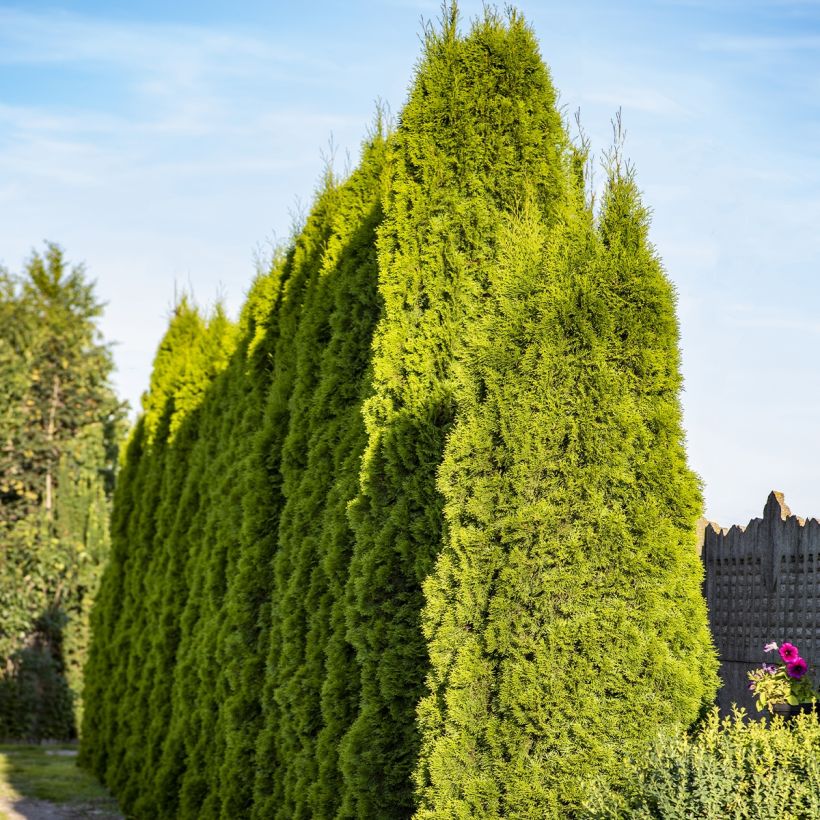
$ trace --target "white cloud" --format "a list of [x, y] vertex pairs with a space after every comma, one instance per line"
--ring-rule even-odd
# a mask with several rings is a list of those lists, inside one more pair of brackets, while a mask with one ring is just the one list
[[262, 62], [274, 65], [297, 65], [301, 67], [328, 70], [334, 68], [331, 62], [311, 57], [281, 44], [271, 43], [241, 32], [208, 27], [176, 24], [121, 23], [50, 10], [46, 13], [35, 13], [0, 7], [0, 30], [3, 48], [0, 52], [0, 64], [99, 63], [126, 68], [152, 68], [158, 73], [171, 72], [172, 77], [183, 82], [194, 80], [204, 68], [218, 69], [234, 76], [246, 73]]
[[704, 36], [700, 41], [700, 46], [703, 50], [730, 53], [744, 53], [759, 54], [763, 52], [780, 52], [813, 51], [820, 50], [820, 35], [801, 35], [765, 36], [751, 35], [747, 36], [733, 35], [715, 35]]
[[584, 95], [584, 101], [608, 106], [614, 111], [621, 107], [627, 112], [631, 110], [677, 118], [691, 117], [691, 111], [678, 100], [652, 87], [626, 87], [618, 85], [617, 89], [590, 92]]

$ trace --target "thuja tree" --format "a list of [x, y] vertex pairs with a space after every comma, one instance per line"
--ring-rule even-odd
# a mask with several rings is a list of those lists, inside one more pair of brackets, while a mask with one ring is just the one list
[[[199, 340], [189, 348], [183, 360], [184, 368], [175, 384], [173, 401], [163, 409], [161, 427], [168, 427], [164, 445], [156, 450], [159, 457], [154, 480], [158, 483], [158, 495], [151, 524], [143, 531], [150, 544], [142, 565], [142, 618], [134, 618], [129, 666], [130, 687], [120, 709], [130, 742], [127, 754], [128, 781], [117, 790], [123, 807], [139, 816], [155, 816], [152, 787], [160, 756], [161, 742], [171, 727], [171, 691], [172, 671], [181, 640], [175, 622], [179, 615], [181, 562], [188, 556], [176, 525], [189, 471], [195, 472], [192, 464], [198, 446], [209, 446], [213, 448], [228, 443], [208, 426], [208, 406], [218, 393], [224, 401], [225, 393], [219, 390], [232, 363], [236, 329], [218, 308], [209, 319]], [[226, 402], [225, 416], [233, 418], [233, 405]], [[234, 507], [226, 497], [226, 510], [231, 511]], [[185, 561], [185, 571], [190, 574], [190, 563]], [[204, 498], [205, 509], [212, 509]], [[191, 523], [185, 519], [183, 528]]]
[[269, 627], [258, 647], [266, 661], [267, 668], [263, 671], [257, 741], [252, 799], [254, 816], [274, 817], [284, 801], [284, 779], [288, 764], [288, 756], [282, 756], [283, 743], [280, 728], [280, 707], [276, 692], [284, 661], [280, 653], [288, 614], [282, 607], [280, 598], [271, 594], [278, 585], [281, 590], [289, 573], [278, 556], [281, 511], [285, 503], [282, 455], [292, 417], [291, 404], [298, 368], [298, 351], [294, 342], [299, 334], [300, 325], [321, 274], [324, 249], [331, 238], [333, 217], [338, 195], [337, 187], [330, 175], [326, 176], [314, 205], [287, 258], [281, 294], [276, 307], [276, 340], [270, 389], [268, 394], [261, 442], [269, 448], [266, 457], [275, 469], [267, 475], [271, 482], [269, 507], [260, 545], [270, 556], [273, 572], [267, 576], [269, 585], [265, 593], [271, 603], [262, 611]]
[[[268, 606], [271, 585], [272, 541], [268, 529], [278, 507], [277, 482], [271, 480], [271, 431], [265, 421], [274, 352], [279, 335], [275, 309], [288, 274], [286, 259], [277, 254], [269, 271], [258, 277], [244, 306], [237, 350], [218, 387], [208, 401], [209, 419], [227, 415], [229, 426], [216, 446], [227, 451], [229, 462], [221, 464], [222, 478], [211, 491], [201, 477], [197, 482], [200, 511], [197, 526], [186, 534], [192, 546], [201, 545], [212, 505], [222, 510], [223, 522], [229, 526], [218, 539], [226, 543], [226, 587], [217, 619], [218, 631], [211, 633], [216, 668], [209, 672], [220, 710], [207, 763], [207, 795], [202, 795], [203, 807], [198, 810], [210, 816], [248, 816], [253, 793], [255, 744], [259, 729], [266, 643], [270, 625]], [[174, 720], [163, 754], [157, 789], [161, 817], [175, 817], [190, 809], [191, 785], [186, 789], [184, 808], [176, 805], [178, 787], [183, 777], [191, 784], [189, 748], [195, 753], [188, 719]], [[193, 658], [187, 647], [174, 683], [175, 701], [190, 717], [194, 703], [184, 701], [194, 695], [200, 709], [200, 696], [184, 686]], [[204, 474], [208, 474], [210, 462], [218, 459], [216, 450], [196, 452]], [[185, 621], [186, 648], [196, 628], [189, 609]], [[232, 383], [236, 389], [229, 396], [223, 390]]]
[[[319, 259], [318, 274], [306, 283], [298, 328], [291, 342], [295, 350], [288, 432], [282, 448], [281, 472], [284, 503], [280, 519], [273, 594], [277, 614], [275, 652], [271, 657], [270, 706], [277, 716], [271, 727], [276, 760], [288, 762], [274, 773], [271, 795], [277, 802], [275, 816], [283, 818], [335, 817], [339, 788], [335, 747], [352, 717], [357, 671], [348, 652], [338, 644], [344, 638], [343, 591], [353, 539], [346, 517], [346, 506], [355, 493], [359, 461], [365, 440], [360, 404], [367, 379], [373, 328], [379, 313], [375, 235], [381, 216], [381, 183], [385, 141], [380, 127], [366, 148], [360, 167], [342, 184], [332, 185], [322, 198], [329, 201], [323, 215], [330, 229]], [[257, 808], [258, 817], [272, 817], [267, 798]], [[316, 753], [321, 738], [323, 756]]]
[[279, 501], [265, 486], [268, 475], [257, 448], [271, 443], [272, 451], [263, 455], [278, 465], [274, 440], [258, 437], [266, 425], [266, 396], [272, 374], [267, 368], [275, 348], [276, 326], [263, 311], [275, 308], [290, 279], [287, 259], [278, 261], [269, 277], [257, 283], [243, 317], [240, 344], [228, 367], [213, 386], [203, 406], [205, 438], [213, 442], [203, 454], [205, 464], [200, 491], [201, 515], [187, 578], [191, 590], [181, 617], [181, 636], [174, 679], [172, 743], [163, 754], [162, 788], [164, 799], [171, 796], [173, 780], [166, 777], [180, 763], [175, 746], [181, 741], [183, 765], [179, 775], [179, 806], [166, 816], [218, 818], [227, 804], [226, 816], [246, 816], [253, 783], [253, 765], [248, 759], [255, 740], [262, 679], [250, 676], [251, 670], [259, 671], [260, 642], [267, 640], [269, 630], [263, 627], [259, 585], [265, 585], [265, 598], [270, 593], [269, 542], [263, 538], [257, 544], [247, 540], [244, 517], [249, 506], [259, 506], [258, 515], [277, 522]]
[[447, 444], [438, 485], [445, 499], [446, 545], [426, 586], [425, 630], [431, 653], [430, 693], [419, 708], [424, 744], [417, 775], [421, 818], [460, 816], [567, 817], [583, 803], [586, 786], [595, 775], [617, 779], [623, 754], [640, 754], [662, 724], [691, 723], [715, 694], [715, 665], [700, 588], [701, 570], [694, 546], [694, 523], [701, 510], [699, 483], [686, 464], [679, 398], [681, 384], [674, 293], [647, 239], [648, 221], [631, 173], [614, 159], [596, 226], [579, 190], [568, 200], [560, 221], [551, 229], [533, 205], [507, 220], [484, 312], [474, 317], [460, 339], [454, 390], [461, 411]]
[[4, 558], [0, 572], [0, 602], [4, 614], [0, 635], [0, 656], [4, 670], [0, 684], [0, 735], [18, 737], [70, 737], [76, 732], [74, 708], [81, 703], [81, 670], [87, 649], [88, 613], [108, 547], [108, 509], [122, 413], [109, 382], [112, 365], [109, 349], [101, 340], [97, 322], [103, 310], [81, 266], [69, 266], [59, 246], [49, 243], [42, 254], [35, 252], [19, 277], [0, 271], [0, 479], [0, 535]]
[[[148, 706], [150, 692], [167, 690], [164, 680], [172, 668], [161, 663], [163, 647], [173, 640], [175, 624], [164, 619], [159, 600], [170, 606], [177, 600], [168, 573], [168, 564], [176, 562], [184, 545], [169, 542], [167, 517], [178, 512], [178, 500], [186, 482], [188, 460], [198, 416], [197, 411], [209, 384], [224, 367], [232, 346], [233, 330], [220, 311], [208, 322], [184, 299], [177, 308], [156, 356], [151, 387], [144, 400], [144, 413], [135, 428], [126, 452], [121, 479], [117, 487], [112, 524], [112, 554], [93, 614], [93, 645], [86, 673], [90, 702], [84, 723], [82, 758], [131, 807], [139, 793], [151, 720], [157, 716]], [[166, 715], [167, 704], [155, 704]]]
[[413, 813], [412, 773], [421, 740], [415, 722], [416, 705], [422, 694], [429, 657], [421, 629], [422, 583], [431, 570], [442, 543], [442, 496], [436, 486], [436, 475], [456, 411], [454, 345], [469, 330], [468, 317], [489, 307], [492, 265], [506, 214], [517, 208], [526, 185], [548, 219], [562, 193], [567, 140], [555, 104], [555, 92], [530, 30], [515, 13], [504, 19], [488, 11], [466, 36], [459, 35], [455, 8], [448, 8], [441, 29], [425, 31], [424, 55], [391, 146], [389, 189], [379, 239], [379, 276], [385, 311], [374, 340], [373, 394], [363, 406], [369, 441], [362, 462], [360, 489], [350, 511], [356, 539], [347, 592], [349, 634], [361, 669], [360, 713], [340, 744], [344, 784], [342, 816], [403, 817]]

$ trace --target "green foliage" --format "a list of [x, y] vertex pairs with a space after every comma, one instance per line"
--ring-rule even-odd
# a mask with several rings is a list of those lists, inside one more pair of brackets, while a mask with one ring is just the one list
[[13, 666], [13, 674], [7, 675], [0, 684], [0, 730], [6, 738], [70, 738], [75, 734], [74, 694], [70, 688], [63, 663], [63, 634], [67, 619], [63, 611], [57, 610], [45, 614], [32, 625], [32, 634], [26, 646], [16, 651], [8, 660]]
[[785, 725], [779, 717], [771, 724], [747, 720], [742, 710], [721, 721], [715, 709], [694, 735], [672, 730], [663, 733], [645, 757], [626, 766], [625, 785], [616, 790], [601, 782], [581, 816], [598, 820], [662, 820], [688, 820], [695, 817], [707, 820], [812, 820], [820, 815], [820, 725], [814, 713], [802, 714]]
[[454, 392], [461, 411], [449, 439], [439, 476], [447, 524], [446, 546], [427, 585], [424, 627], [433, 660], [429, 694], [418, 711], [426, 743], [417, 775], [422, 817], [478, 815], [514, 817], [563, 816], [581, 803], [588, 780], [596, 771], [617, 779], [623, 753], [640, 753], [656, 724], [691, 723], [714, 696], [717, 670], [700, 589], [702, 571], [693, 544], [694, 523], [702, 508], [698, 482], [686, 465], [678, 395], [680, 384], [673, 292], [647, 242], [647, 218], [630, 175], [613, 166], [596, 228], [580, 191], [569, 198], [552, 229], [533, 204], [508, 219], [491, 271], [483, 310], [472, 318], [459, 347]]
[[555, 93], [530, 31], [515, 14], [507, 22], [488, 12], [465, 38], [458, 34], [454, 9], [440, 32], [427, 30], [424, 56], [391, 147], [391, 175], [384, 222], [379, 233], [380, 287], [386, 307], [374, 341], [374, 394], [364, 408], [369, 440], [362, 464], [360, 492], [350, 510], [357, 538], [348, 588], [348, 620], [362, 675], [361, 712], [342, 743], [347, 811], [358, 817], [407, 817], [413, 810], [411, 776], [420, 741], [414, 713], [423, 691], [428, 659], [419, 619], [423, 603], [422, 587], [442, 544], [442, 500], [435, 479], [457, 408], [454, 349], [469, 328], [469, 317], [486, 304], [489, 275], [505, 213], [515, 208], [526, 185], [547, 211], [560, 193], [564, 171], [562, 158], [567, 142], [555, 104]]
[[441, 31], [425, 31], [424, 55], [395, 134], [374, 133], [357, 170], [342, 182], [328, 172], [303, 227], [255, 284], [236, 329], [219, 312], [207, 321], [183, 301], [157, 354], [151, 386], [126, 454], [114, 504], [112, 559], [96, 606], [82, 756], [134, 816], [164, 818], [255, 818], [550, 817], [578, 811], [594, 772], [617, 782], [623, 753], [640, 754], [657, 725], [692, 721], [715, 691], [715, 663], [707, 628], [692, 527], [702, 505], [697, 479], [686, 467], [679, 403], [680, 380], [673, 292], [647, 239], [648, 221], [631, 174], [615, 157], [598, 217], [583, 195], [585, 152], [571, 146], [556, 106], [556, 95], [531, 31], [517, 14], [485, 13], [465, 36], [458, 32], [455, 8], [447, 6]]
[[4, 547], [0, 570], [0, 663], [5, 671], [0, 678], [0, 734], [7, 737], [72, 737], [75, 732], [75, 706], [81, 710], [81, 670], [87, 654], [89, 611], [108, 549], [108, 511], [123, 413], [108, 383], [112, 366], [109, 348], [100, 342], [97, 322], [102, 310], [81, 266], [69, 267], [59, 246], [47, 244], [43, 255], [34, 252], [20, 277], [0, 272], [0, 472], [0, 541]]
[[[85, 717], [82, 758], [119, 796], [128, 809], [157, 799], [146, 783], [152, 784], [170, 712], [170, 699], [178, 637], [178, 620], [187, 595], [180, 575], [188, 564], [177, 521], [181, 512], [191, 510], [185, 503], [189, 472], [196, 474], [192, 451], [199, 440], [200, 405], [208, 387], [225, 370], [236, 340], [236, 331], [219, 309], [207, 320], [184, 298], [176, 308], [167, 332], [158, 349], [151, 390], [144, 400], [144, 415], [135, 427], [117, 488], [112, 519], [112, 553], [94, 613], [94, 639], [86, 672], [93, 705]], [[201, 440], [213, 449], [217, 438]], [[184, 533], [190, 524], [187, 518], [180, 523]]]
[[[302, 236], [313, 230], [323, 238], [305, 281], [298, 327], [288, 343], [294, 347], [292, 386], [287, 411], [290, 422], [282, 446], [281, 469], [284, 505], [280, 517], [273, 592], [277, 616], [274, 625], [265, 713], [268, 729], [261, 738], [260, 754], [265, 757], [268, 743], [273, 742], [275, 760], [288, 762], [276, 770], [270, 790], [276, 801], [276, 814], [267, 796], [259, 799], [257, 817], [303, 818], [335, 816], [341, 781], [335, 765], [335, 748], [353, 716], [357, 670], [343, 645], [343, 591], [354, 540], [346, 519], [346, 507], [353, 495], [364, 438], [360, 407], [367, 380], [372, 333], [379, 311], [375, 241], [375, 231], [381, 217], [380, 198], [385, 136], [377, 132], [366, 151], [359, 169], [340, 187], [330, 181]], [[316, 752], [320, 739], [328, 757], [321, 759]], [[335, 651], [328, 663], [331, 640]], [[327, 677], [329, 691], [322, 693]]]

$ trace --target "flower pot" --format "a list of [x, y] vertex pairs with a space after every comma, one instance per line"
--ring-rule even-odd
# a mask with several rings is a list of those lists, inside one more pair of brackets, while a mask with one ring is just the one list
[[768, 708], [772, 717], [781, 717], [784, 721], [789, 720], [799, 711], [800, 707], [783, 702], [770, 704]]
[[803, 703], [795, 705], [784, 702], [771, 704], [768, 707], [772, 717], [779, 716], [785, 721], [791, 720], [796, 715], [802, 713], [807, 713], [816, 711], [817, 705], [813, 703]]

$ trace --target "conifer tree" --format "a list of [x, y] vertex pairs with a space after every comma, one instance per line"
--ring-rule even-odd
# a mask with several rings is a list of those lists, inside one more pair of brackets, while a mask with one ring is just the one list
[[552, 229], [532, 203], [507, 220], [485, 309], [471, 319], [459, 343], [456, 394], [460, 410], [446, 449], [438, 485], [445, 498], [446, 544], [426, 588], [425, 630], [431, 653], [430, 693], [419, 709], [424, 745], [418, 772], [420, 818], [451, 816], [565, 817], [580, 809], [588, 782], [598, 774], [617, 779], [622, 755], [641, 753], [660, 724], [691, 723], [715, 694], [715, 665], [700, 588], [701, 570], [694, 547], [694, 523], [702, 508], [698, 480], [686, 465], [679, 401], [680, 377], [673, 292], [647, 239], [648, 220], [631, 175], [617, 160], [612, 165], [597, 228], [578, 190]]
[[[180, 506], [170, 532], [175, 553], [168, 571], [175, 573], [177, 592], [166, 603], [162, 628], [167, 652], [171, 653], [173, 666], [163, 677], [161, 688], [165, 691], [168, 714], [165, 725], [154, 721], [149, 728], [149, 736], [158, 738], [162, 748], [155, 752], [158, 760], [156, 770], [146, 766], [144, 773], [144, 790], [140, 797], [147, 813], [163, 818], [184, 817], [180, 807], [181, 787], [192, 764], [189, 755], [199, 739], [196, 729], [199, 701], [204, 685], [198, 676], [196, 650], [202, 638], [200, 614], [205, 606], [203, 586], [212, 540], [208, 525], [213, 499], [209, 482], [213, 477], [213, 466], [223, 442], [219, 437], [222, 419], [221, 412], [215, 412], [215, 402], [225, 398], [224, 374], [219, 375], [196, 414], [183, 424], [178, 439], [190, 435], [195, 437]], [[194, 766], [194, 773], [202, 774], [202, 768]], [[214, 681], [208, 680], [208, 687], [213, 687]]]
[[[81, 761], [102, 777], [128, 810], [140, 799], [145, 763], [145, 739], [153, 715], [147, 706], [155, 687], [163, 691], [162, 676], [171, 672], [157, 663], [157, 643], [172, 639], [174, 627], [158, 620], [157, 587], [162, 587], [161, 597], [166, 601], [164, 539], [167, 516], [177, 511], [172, 499], [185, 487], [174, 482], [182, 477], [177, 469], [185, 464], [198, 407], [205, 397], [207, 386], [224, 367], [232, 347], [233, 329], [220, 311], [207, 323], [185, 298], [179, 303], [156, 356], [150, 389], [143, 401], [144, 414], [136, 426], [126, 456], [122, 479], [118, 487], [112, 524], [113, 551], [95, 614], [95, 638], [86, 674], [95, 697], [86, 717]], [[172, 631], [164, 634], [160, 624]]]
[[268, 525], [274, 540], [273, 573], [271, 580], [270, 632], [267, 647], [267, 663], [261, 701], [261, 724], [257, 748], [253, 817], [276, 817], [285, 802], [285, 781], [289, 768], [288, 757], [295, 752], [281, 727], [280, 705], [276, 696], [277, 686], [286, 673], [287, 659], [282, 653], [283, 635], [288, 629], [286, 622], [291, 613], [286, 610], [280, 596], [293, 570], [290, 551], [280, 555], [280, 531], [281, 513], [286, 501], [284, 493], [286, 482], [283, 473], [283, 451], [291, 421], [291, 400], [297, 375], [298, 348], [295, 343], [303, 316], [322, 271], [323, 252], [331, 236], [333, 215], [338, 193], [333, 177], [329, 173], [304, 226], [297, 237], [289, 259], [290, 267], [279, 306], [278, 327], [280, 333], [274, 357], [274, 368], [265, 421], [270, 432], [267, 438], [278, 468], [275, 480], [275, 506], [269, 510]]
[[503, 215], [515, 207], [526, 184], [546, 213], [562, 192], [566, 138], [555, 104], [555, 93], [530, 30], [514, 12], [507, 21], [489, 10], [466, 37], [458, 34], [456, 7], [447, 7], [441, 31], [426, 30], [423, 58], [391, 146], [391, 170], [384, 222], [379, 233], [380, 286], [385, 314], [377, 329], [374, 345], [374, 393], [363, 408], [369, 439], [362, 463], [360, 490], [350, 512], [357, 537], [348, 586], [348, 627], [361, 669], [360, 713], [340, 745], [345, 785], [342, 817], [408, 817], [414, 809], [411, 776], [419, 746], [414, 713], [423, 689], [428, 657], [420, 622], [423, 584], [441, 547], [442, 499], [436, 487], [436, 475], [457, 408], [453, 390], [453, 347], [465, 330], [465, 318], [483, 305]]
[[115, 639], [123, 612], [123, 595], [128, 571], [134, 569], [127, 564], [129, 542], [127, 535], [131, 516], [139, 501], [140, 484], [137, 479], [149, 462], [145, 454], [145, 418], [141, 417], [131, 432], [123, 454], [123, 466], [118, 476], [111, 516], [111, 552], [100, 583], [100, 589], [90, 617], [92, 639], [90, 644], [88, 661], [84, 670], [86, 696], [89, 706], [84, 713], [79, 761], [104, 781], [116, 734], [114, 715], [116, 704], [111, 695], [123, 682], [120, 666], [125, 654], [117, 651]]
[[224, 741], [219, 732], [218, 721], [222, 700], [220, 695], [222, 671], [218, 644], [228, 580], [232, 576], [239, 525], [235, 518], [241, 511], [240, 478], [237, 468], [241, 455], [236, 436], [244, 432], [243, 409], [240, 393], [245, 386], [241, 380], [232, 379], [228, 369], [214, 386], [206, 429], [217, 445], [213, 450], [204, 476], [202, 504], [207, 511], [203, 520], [202, 540], [191, 569], [192, 593], [189, 603], [194, 603], [198, 620], [191, 622], [192, 631], [188, 641], [180, 647], [186, 676], [184, 688], [187, 698], [184, 705], [189, 715], [185, 732], [186, 768], [180, 787], [180, 817], [213, 818], [219, 816], [219, 759]]
[[328, 420], [320, 440], [329, 476], [318, 538], [320, 565], [314, 572], [312, 591], [319, 601], [310, 619], [311, 635], [318, 633], [326, 667], [320, 688], [321, 726], [316, 741], [318, 776], [308, 797], [313, 816], [332, 818], [339, 814], [343, 782], [339, 759], [339, 743], [357, 715], [359, 688], [359, 668], [347, 636], [345, 591], [354, 545], [354, 535], [347, 517], [348, 506], [357, 493], [361, 459], [367, 440], [362, 411], [363, 400], [370, 394], [372, 337], [383, 304], [377, 286], [376, 230], [381, 223], [387, 138], [383, 132], [385, 126], [380, 114], [374, 136], [364, 153], [361, 166], [344, 188], [350, 214], [343, 208], [342, 214], [353, 222], [354, 229], [338, 263], [339, 270], [333, 294], [333, 311], [329, 320], [330, 338], [322, 356], [318, 394], [325, 406]]
[[[367, 264], [367, 235], [372, 249], [373, 229], [370, 212], [378, 198], [378, 160], [371, 157], [369, 168], [355, 175], [348, 186], [340, 185], [329, 172], [310, 215], [295, 244], [290, 277], [279, 310], [280, 340], [277, 349], [266, 422], [280, 432], [274, 441], [280, 460], [279, 514], [287, 502], [287, 491], [294, 498], [286, 520], [269, 517], [277, 525], [271, 610], [271, 630], [256, 761], [257, 765], [253, 817], [289, 817], [291, 811], [307, 812], [308, 791], [317, 776], [309, 757], [319, 728], [321, 679], [313, 678], [304, 706], [312, 724], [308, 726], [301, 715], [302, 705], [287, 692], [308, 661], [305, 655], [306, 639], [299, 634], [299, 628], [307, 629], [307, 614], [301, 601], [295, 603], [298, 587], [297, 572], [301, 563], [303, 574], [311, 561], [320, 562], [316, 546], [317, 531], [309, 532], [303, 545], [299, 531], [290, 525], [294, 516], [306, 520], [298, 506], [307, 505], [319, 518], [311, 526], [320, 523], [325, 501], [319, 496], [301, 501], [293, 493], [304, 477], [307, 454], [300, 451], [301, 429], [310, 425], [305, 415], [311, 403], [311, 385], [317, 385], [308, 361], [318, 366], [329, 335], [333, 288], [341, 276], [355, 276], [358, 263]], [[323, 645], [318, 635], [311, 672], [321, 675]], [[321, 465], [310, 469], [304, 481], [323, 482], [333, 477], [322, 475]], [[316, 437], [323, 434], [322, 410], [317, 406], [313, 430]], [[299, 777], [306, 790], [302, 795], [294, 784]], [[365, 254], [362, 260], [356, 260], [356, 253]]]
[[247, 450], [243, 458], [242, 524], [238, 534], [241, 546], [235, 577], [226, 594], [222, 643], [224, 656], [224, 680], [228, 691], [222, 713], [225, 738], [225, 750], [219, 774], [221, 786], [221, 813], [223, 817], [249, 816], [252, 808], [255, 773], [256, 742], [262, 723], [262, 700], [271, 618], [272, 565], [277, 541], [276, 528], [271, 525], [271, 513], [279, 508], [279, 463], [270, 458], [281, 432], [270, 423], [268, 396], [273, 371], [273, 357], [279, 339], [278, 322], [283, 280], [290, 270], [285, 257], [277, 251], [267, 275], [259, 277], [246, 305], [246, 373], [251, 382], [247, 404], [258, 413], [254, 429], [247, 435]]
[[[282, 801], [275, 816], [286, 818], [333, 817], [338, 790], [329, 791], [326, 784], [320, 800], [317, 794], [320, 764], [316, 745], [323, 725], [322, 688], [327, 674], [356, 678], [357, 669], [327, 667], [333, 595], [340, 596], [354, 539], [345, 519], [345, 509], [354, 493], [363, 433], [361, 411], [362, 389], [368, 366], [373, 327], [378, 316], [375, 230], [380, 220], [381, 175], [385, 136], [377, 132], [365, 151], [363, 162], [347, 181], [336, 185], [326, 218], [331, 228], [320, 261], [319, 275], [307, 284], [295, 344], [294, 388], [289, 401], [290, 424], [282, 451], [283, 508], [280, 521], [274, 592], [279, 613], [278, 644], [272, 683], [277, 712], [276, 736], [277, 758], [288, 762], [280, 768]], [[338, 732], [334, 727], [325, 732], [324, 744], [338, 744]], [[322, 772], [326, 780], [339, 781], [327, 760]], [[333, 592], [326, 560], [334, 561]], [[336, 654], [332, 661], [343, 664], [345, 659]], [[348, 439], [349, 427], [360, 433]], [[333, 703], [334, 710], [347, 704]]]
[[0, 734], [7, 737], [71, 737], [76, 733], [75, 708], [81, 706], [81, 670], [87, 652], [88, 612], [108, 549], [108, 511], [122, 412], [109, 383], [112, 366], [109, 348], [101, 341], [97, 323], [102, 311], [82, 266], [69, 266], [59, 245], [47, 243], [44, 253], [33, 253], [21, 276], [0, 272], [0, 536], [4, 556], [0, 569], [0, 601], [4, 615], [0, 631], [0, 658], [4, 670], [0, 684]]
[[[206, 462], [212, 468], [219, 443], [225, 442], [209, 426], [209, 408], [224, 395], [225, 375], [231, 362], [236, 340], [236, 329], [218, 307], [207, 322], [200, 320], [202, 333], [188, 341], [187, 349], [174, 340], [170, 344], [167, 372], [173, 379], [173, 399], [163, 412], [168, 418], [164, 465], [155, 480], [163, 487], [162, 499], [152, 506], [155, 518], [151, 539], [151, 555], [145, 559], [143, 568], [145, 621], [140, 641], [134, 645], [131, 656], [135, 662], [130, 687], [132, 694], [128, 708], [140, 715], [128, 733], [139, 748], [129, 769], [128, 789], [119, 792], [125, 808], [147, 815], [156, 813], [156, 794], [151, 787], [161, 752], [145, 755], [147, 736], [164, 738], [169, 726], [159, 727], [149, 707], [162, 693], [170, 724], [174, 715], [170, 708], [173, 675], [164, 664], [185, 650], [184, 640], [172, 619], [158, 620], [158, 603], [167, 604], [174, 618], [178, 617], [182, 606], [179, 598], [169, 599], [168, 562], [172, 561], [164, 540], [180, 532], [175, 526], [178, 507], [172, 500], [178, 489], [171, 490], [181, 463], [194, 460], [198, 448], [206, 448], [211, 455]], [[209, 486], [207, 473], [198, 474], [203, 483], [199, 489], [201, 506], [210, 513], [214, 510], [204, 496]], [[208, 553], [203, 548], [209, 543], [205, 534], [192, 561], [186, 561], [185, 570], [189, 575], [196, 570], [196, 557]], [[150, 395], [146, 405], [146, 416], [150, 420], [153, 409]], [[167, 366], [158, 360], [160, 378]], [[168, 546], [174, 552], [180, 544], [171, 542]], [[179, 573], [183, 568], [173, 561], [174, 570]], [[183, 530], [191, 522], [182, 521]]]

